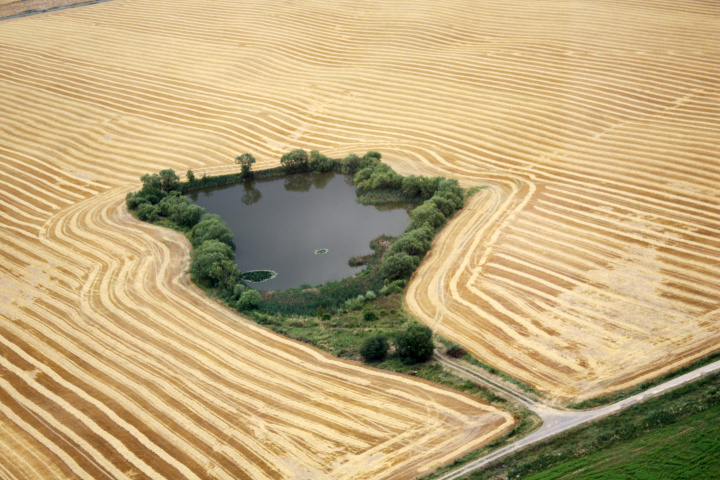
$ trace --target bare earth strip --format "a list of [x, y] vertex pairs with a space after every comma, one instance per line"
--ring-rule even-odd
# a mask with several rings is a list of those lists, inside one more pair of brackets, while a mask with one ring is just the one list
[[249, 324], [200, 295], [182, 274], [189, 246], [178, 235], [134, 221], [122, 205], [125, 192], [137, 188], [139, 174], [169, 167], [201, 174], [227, 171], [232, 158], [246, 150], [258, 157], [258, 168], [274, 166], [282, 153], [298, 146], [336, 156], [375, 149], [403, 173], [440, 174], [460, 179], [464, 185], [488, 185], [447, 229], [411, 283], [406, 304], [417, 317], [487, 361], [565, 402], [624, 388], [717, 349], [720, 306], [719, 52], [720, 12], [716, 2], [626, 1], [341, 2], [311, 1], [292, 3], [180, 0], [116, 0], [112, 2], [0, 22], [0, 476], [10, 478], [411, 478], [486, 442], [510, 428], [513, 419], [470, 398], [414, 379], [378, 372], [338, 360]]

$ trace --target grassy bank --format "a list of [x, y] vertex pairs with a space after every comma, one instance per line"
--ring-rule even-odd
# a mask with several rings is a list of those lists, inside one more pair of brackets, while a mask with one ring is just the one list
[[575, 429], [506, 457], [463, 478], [470, 480], [528, 479], [543, 480], [560, 478], [577, 479], [677, 479], [681, 478], [704, 479], [716, 478], [720, 468], [720, 374], [713, 374], [695, 382], [596, 422]]

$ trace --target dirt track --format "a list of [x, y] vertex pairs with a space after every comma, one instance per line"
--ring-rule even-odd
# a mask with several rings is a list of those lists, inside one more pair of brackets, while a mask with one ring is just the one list
[[137, 187], [139, 174], [168, 167], [197, 173], [223, 171], [236, 155], [249, 150], [258, 158], [258, 167], [276, 165], [281, 154], [292, 147], [316, 148], [332, 156], [375, 149], [403, 173], [441, 174], [458, 178], [466, 185], [488, 185], [441, 239], [409, 290], [408, 308], [444, 335], [461, 341], [482, 358], [564, 400], [624, 387], [708, 352], [718, 345], [720, 218], [718, 214], [718, 12], [715, 2], [549, 2], [365, 3], [297, 3], [116, 0], [112, 2], [0, 22], [0, 369], [0, 476], [11, 478], [409, 478], [476, 446], [510, 427], [509, 419], [470, 399], [411, 379], [379, 373], [334, 359], [237, 320], [189, 287], [177, 259], [186, 257], [187, 245], [177, 235], [133, 221], [121, 205], [125, 192]]
[[59, 7], [64, 7], [88, 1], [89, 0], [0, 0], [0, 18], [18, 14], [29, 10], [38, 11]]

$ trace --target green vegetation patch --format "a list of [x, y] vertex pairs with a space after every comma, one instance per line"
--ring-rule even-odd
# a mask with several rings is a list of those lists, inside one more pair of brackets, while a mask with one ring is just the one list
[[[461, 478], [476, 480], [503, 479], [554, 479], [558, 478], [587, 479], [704, 479], [715, 478], [720, 468], [720, 374], [716, 373], [613, 415], [574, 429], [561, 435], [532, 446]], [[435, 474], [423, 478], [434, 478]]]
[[242, 277], [244, 281], [255, 283], [259, 283], [267, 281], [272, 279], [277, 276], [277, 272], [270, 270], [254, 270], [243, 272]]
[[597, 451], [563, 463], [540, 473], [526, 477], [530, 480], [548, 480], [560, 478], [603, 480], [614, 480], [628, 478], [639, 480], [671, 479], [676, 480], [693, 480], [717, 478], [720, 474], [720, 406], [715, 406], [667, 426], [650, 431], [632, 441], [618, 442], [601, 451]]

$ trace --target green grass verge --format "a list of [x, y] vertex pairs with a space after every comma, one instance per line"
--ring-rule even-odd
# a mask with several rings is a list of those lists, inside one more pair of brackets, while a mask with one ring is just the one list
[[574, 479], [671, 479], [686, 478], [701, 479], [718, 478], [720, 451], [720, 374], [714, 374], [661, 396], [543, 442], [506, 457], [463, 478], [472, 480], [519, 479], [547, 480], [561, 478]]
[[661, 479], [688, 480], [715, 479], [720, 478], [720, 406], [715, 406], [668, 426], [652, 431], [630, 442], [620, 442], [607, 449], [569, 461], [540, 473], [526, 477], [531, 480], [572, 479], [603, 480], [631, 479], [640, 480], [654, 480]]

